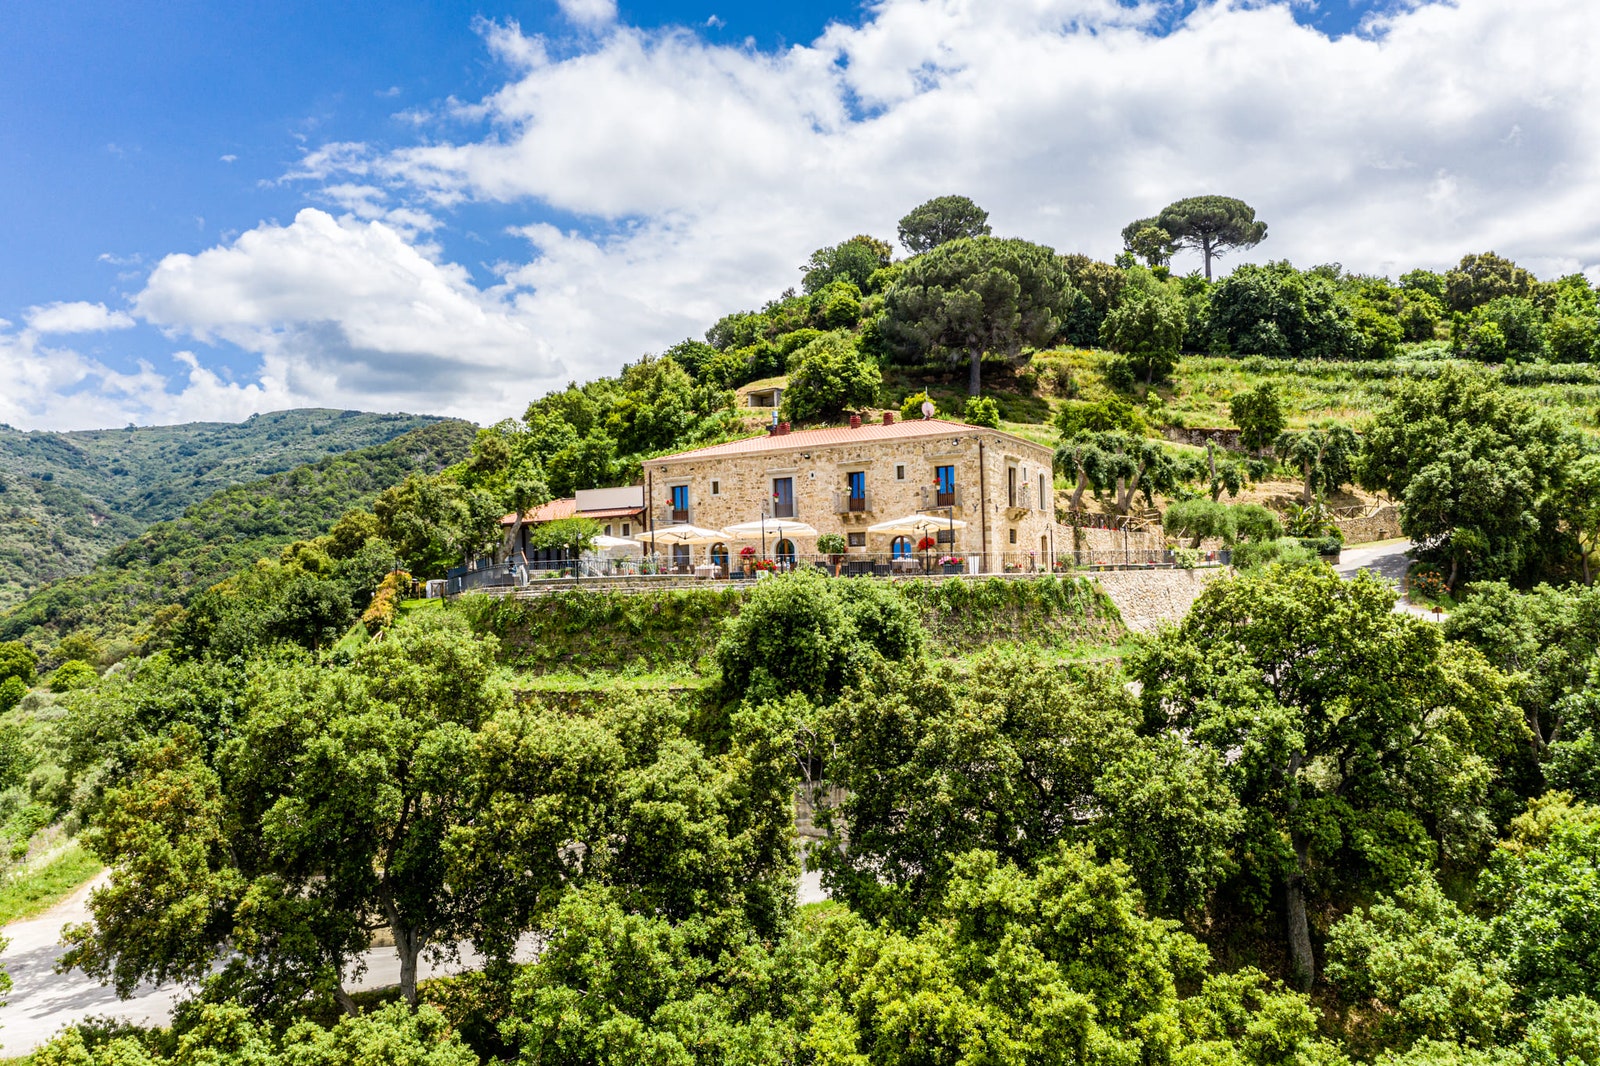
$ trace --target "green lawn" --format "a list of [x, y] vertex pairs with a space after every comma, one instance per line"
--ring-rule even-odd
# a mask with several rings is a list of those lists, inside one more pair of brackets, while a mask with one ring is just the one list
[[76, 842], [72, 843], [43, 865], [18, 871], [0, 884], [0, 925], [36, 916], [66, 897], [100, 871], [101, 864]]

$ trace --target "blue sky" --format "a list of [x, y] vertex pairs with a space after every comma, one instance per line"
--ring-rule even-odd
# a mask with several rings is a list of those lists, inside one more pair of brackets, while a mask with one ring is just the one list
[[1274, 227], [1260, 254], [1379, 270], [1434, 265], [1493, 245], [1547, 273], [1594, 267], [1600, 255], [1594, 222], [1556, 216], [1595, 176], [1595, 82], [1580, 63], [1549, 57], [1600, 24], [1588, 0], [1465, 0], [1449, 5], [1380, 2], [1130, 3], [1100, 0], [967, 4], [949, 0], [721, 5], [570, 0], [490, 5], [276, 2], [55, 3], [9, 0], [0, 26], [0, 372], [16, 384], [0, 398], [0, 420], [28, 428], [228, 416], [301, 403], [440, 410], [485, 419], [512, 413], [550, 384], [609, 371], [791, 285], [808, 250], [864, 229], [892, 238], [894, 219], [929, 194], [965, 191], [989, 207], [999, 230], [1109, 258], [1122, 223], [1196, 190], [1250, 198]]

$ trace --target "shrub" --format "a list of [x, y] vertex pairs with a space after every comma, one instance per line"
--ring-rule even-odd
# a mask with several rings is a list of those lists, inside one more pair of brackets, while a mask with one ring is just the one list
[[900, 409], [900, 416], [902, 420], [911, 421], [923, 418], [922, 405], [926, 402], [930, 402], [930, 396], [925, 390], [907, 396], [902, 403]]
[[79, 690], [92, 686], [98, 679], [98, 675], [92, 666], [79, 660], [70, 660], [59, 667], [51, 676], [49, 687], [53, 693], [62, 693]]
[[787, 420], [799, 422], [837, 417], [842, 411], [869, 406], [875, 402], [882, 376], [876, 364], [861, 354], [849, 334], [841, 332], [827, 334], [809, 343], [791, 358], [788, 385], [783, 394], [782, 417]]
[[817, 537], [817, 549], [820, 554], [832, 555], [844, 553], [847, 549], [847, 543], [844, 537], [836, 533], [827, 533]]
[[998, 429], [1000, 425], [1000, 415], [998, 406], [994, 398], [980, 397], [967, 398], [964, 413], [964, 421], [972, 425]]
[[1254, 569], [1277, 563], [1294, 566], [1299, 565], [1313, 565], [1318, 563], [1317, 555], [1297, 540], [1286, 538], [1250, 542], [1239, 545], [1232, 550], [1231, 561], [1233, 566], [1242, 570]]
[[28, 686], [19, 676], [10, 676], [0, 683], [0, 715], [8, 712], [16, 707], [28, 693]]

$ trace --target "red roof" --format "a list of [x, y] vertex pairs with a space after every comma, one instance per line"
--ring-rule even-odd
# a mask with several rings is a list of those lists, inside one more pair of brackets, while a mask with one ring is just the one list
[[[522, 517], [525, 524], [539, 524], [577, 515], [594, 519], [623, 518], [643, 513], [644, 507], [616, 507], [576, 511], [576, 498], [565, 498], [551, 501], [536, 508]], [[500, 524], [504, 526], [514, 525], [516, 520], [515, 512], [502, 517]]]
[[937, 419], [897, 421], [893, 424], [866, 423], [855, 429], [844, 426], [796, 431], [786, 434], [769, 434], [737, 441], [723, 443], [650, 459], [647, 463], [733, 456], [852, 443], [939, 437], [948, 435], [997, 432], [979, 427]]

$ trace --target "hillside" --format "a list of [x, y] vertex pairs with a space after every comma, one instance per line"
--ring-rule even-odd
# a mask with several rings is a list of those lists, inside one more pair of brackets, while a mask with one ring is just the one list
[[63, 634], [89, 621], [102, 634], [138, 624], [164, 605], [182, 602], [192, 591], [206, 587], [295, 541], [325, 533], [346, 510], [368, 506], [379, 493], [416, 472], [434, 473], [466, 456], [476, 431], [470, 423], [451, 421], [434, 421], [388, 441], [309, 463], [272, 476], [216, 491], [172, 520], [158, 522], [105, 555], [89, 572], [62, 579], [35, 593], [0, 619], [0, 640], [41, 635], [41, 627]]
[[428, 416], [305, 409], [256, 415], [241, 423], [200, 422], [169, 426], [66, 432], [24, 432], [0, 425], [0, 609], [15, 603], [48, 581], [89, 571], [106, 552], [156, 522], [177, 518], [188, 507], [227, 487], [264, 478], [329, 456], [383, 443], [438, 419]]

